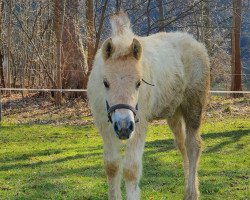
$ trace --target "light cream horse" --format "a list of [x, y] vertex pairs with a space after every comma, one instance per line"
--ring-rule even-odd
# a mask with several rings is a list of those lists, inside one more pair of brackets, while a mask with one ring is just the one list
[[[209, 86], [209, 61], [206, 49], [189, 34], [180, 32], [170, 33], [163, 32], [146, 37], [140, 37], [133, 34], [128, 17], [125, 13], [120, 13], [111, 17], [112, 37], [106, 40], [97, 54], [94, 61], [94, 66], [88, 82], [88, 96], [95, 123], [101, 134], [104, 144], [104, 161], [109, 187], [109, 199], [117, 200], [121, 199], [120, 185], [122, 172], [124, 176], [126, 188], [126, 198], [130, 200], [140, 199], [139, 181], [142, 173], [142, 159], [148, 122], [155, 118], [165, 118], [174, 134], [176, 143], [182, 155], [184, 161], [185, 181], [185, 200], [195, 200], [199, 198], [197, 170], [198, 163], [201, 152], [201, 140], [199, 132], [203, 108], [205, 107]], [[125, 156], [121, 158], [119, 148], [123, 139], [126, 139]]]

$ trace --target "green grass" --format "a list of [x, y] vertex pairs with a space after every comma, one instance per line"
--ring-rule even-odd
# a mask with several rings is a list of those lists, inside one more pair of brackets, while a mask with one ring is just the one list
[[[96, 128], [92, 125], [86, 126], [63, 126], [41, 125], [17, 125], [4, 123], [0, 128], [0, 199], [54, 199], [58, 200], [63, 199], [87, 199], [92, 200], [107, 199], [107, 186], [105, 174], [103, 167], [102, 154], [102, 142]], [[249, 144], [250, 138], [250, 120], [246, 118], [241, 117], [237, 118], [225, 119], [222, 121], [211, 120], [204, 123], [201, 130], [204, 143], [204, 148], [200, 163], [199, 175], [200, 179], [200, 183], [201, 199], [230, 199], [250, 199], [249, 186], [249, 172], [250, 160], [249, 156], [250, 148]], [[147, 133], [147, 139], [143, 161], [144, 165], [143, 176], [140, 183], [142, 194], [142, 200], [147, 199], [155, 200], [166, 199], [180, 200], [183, 196], [183, 182], [184, 184], [181, 156], [176, 150], [169, 128], [163, 125], [151, 125]], [[123, 185], [123, 196], [124, 194], [124, 183]]]

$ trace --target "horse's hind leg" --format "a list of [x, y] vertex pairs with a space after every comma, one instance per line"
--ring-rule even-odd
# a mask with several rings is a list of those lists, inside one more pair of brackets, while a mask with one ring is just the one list
[[187, 153], [185, 144], [186, 138], [185, 127], [185, 123], [183, 119], [182, 113], [179, 111], [177, 111], [174, 115], [174, 116], [168, 119], [167, 118], [168, 124], [174, 134], [176, 144], [181, 153], [183, 160], [184, 169], [185, 179], [185, 189], [187, 189], [188, 171], [189, 170], [188, 167], [189, 166], [188, 161]]
[[124, 160], [124, 169], [123, 169], [126, 187], [126, 199], [129, 200], [139, 200], [140, 198], [140, 194], [139, 181], [141, 176], [142, 170], [142, 157], [144, 148], [146, 127], [139, 127], [137, 125], [136, 131], [133, 135], [131, 139], [130, 138], [127, 144], [126, 151], [126, 152]]
[[198, 98], [193, 97], [188, 100], [183, 106], [182, 104], [182, 111], [184, 119], [186, 126], [186, 144], [187, 154], [189, 162], [189, 172], [188, 179], [185, 196], [184, 199], [187, 200], [195, 200], [199, 199], [198, 178], [197, 172], [198, 164], [201, 152], [201, 138], [199, 133], [199, 129], [201, 121], [202, 109], [202, 104], [199, 98], [197, 97]]
[[109, 200], [121, 200], [121, 193], [120, 189], [121, 177], [121, 168], [122, 168], [120, 155], [119, 152], [119, 142], [120, 142], [116, 137], [114, 133], [112, 136], [113, 131], [112, 131], [107, 128], [107, 129], [100, 131], [102, 135], [104, 144], [104, 163], [107, 176], [107, 179], [109, 187]]

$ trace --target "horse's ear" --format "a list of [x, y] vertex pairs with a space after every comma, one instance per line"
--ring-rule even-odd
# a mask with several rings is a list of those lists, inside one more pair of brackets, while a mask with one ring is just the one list
[[142, 51], [142, 47], [139, 41], [135, 38], [134, 38], [130, 48], [131, 48], [131, 52], [132, 56], [138, 60], [141, 58]]
[[110, 58], [112, 54], [114, 51], [114, 47], [112, 41], [112, 39], [110, 38], [108, 39], [103, 43], [102, 48], [102, 53], [104, 61], [105, 61], [109, 58]]

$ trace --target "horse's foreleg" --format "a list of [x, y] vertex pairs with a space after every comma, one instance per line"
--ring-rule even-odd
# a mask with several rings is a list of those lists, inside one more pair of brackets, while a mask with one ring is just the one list
[[121, 200], [121, 193], [120, 189], [121, 179], [121, 167], [122, 169], [121, 163], [121, 159], [119, 153], [119, 141], [116, 137], [116, 136], [109, 132], [110, 133], [103, 134], [104, 148], [104, 163], [107, 176], [107, 179], [109, 187], [109, 200]]
[[126, 152], [124, 162], [124, 169], [123, 169], [126, 187], [126, 194], [127, 200], [139, 200], [140, 198], [140, 192], [139, 183], [142, 171], [142, 157], [144, 148], [145, 140], [145, 132], [146, 131], [138, 133], [138, 132], [133, 133], [136, 134], [129, 140], [126, 148]]

